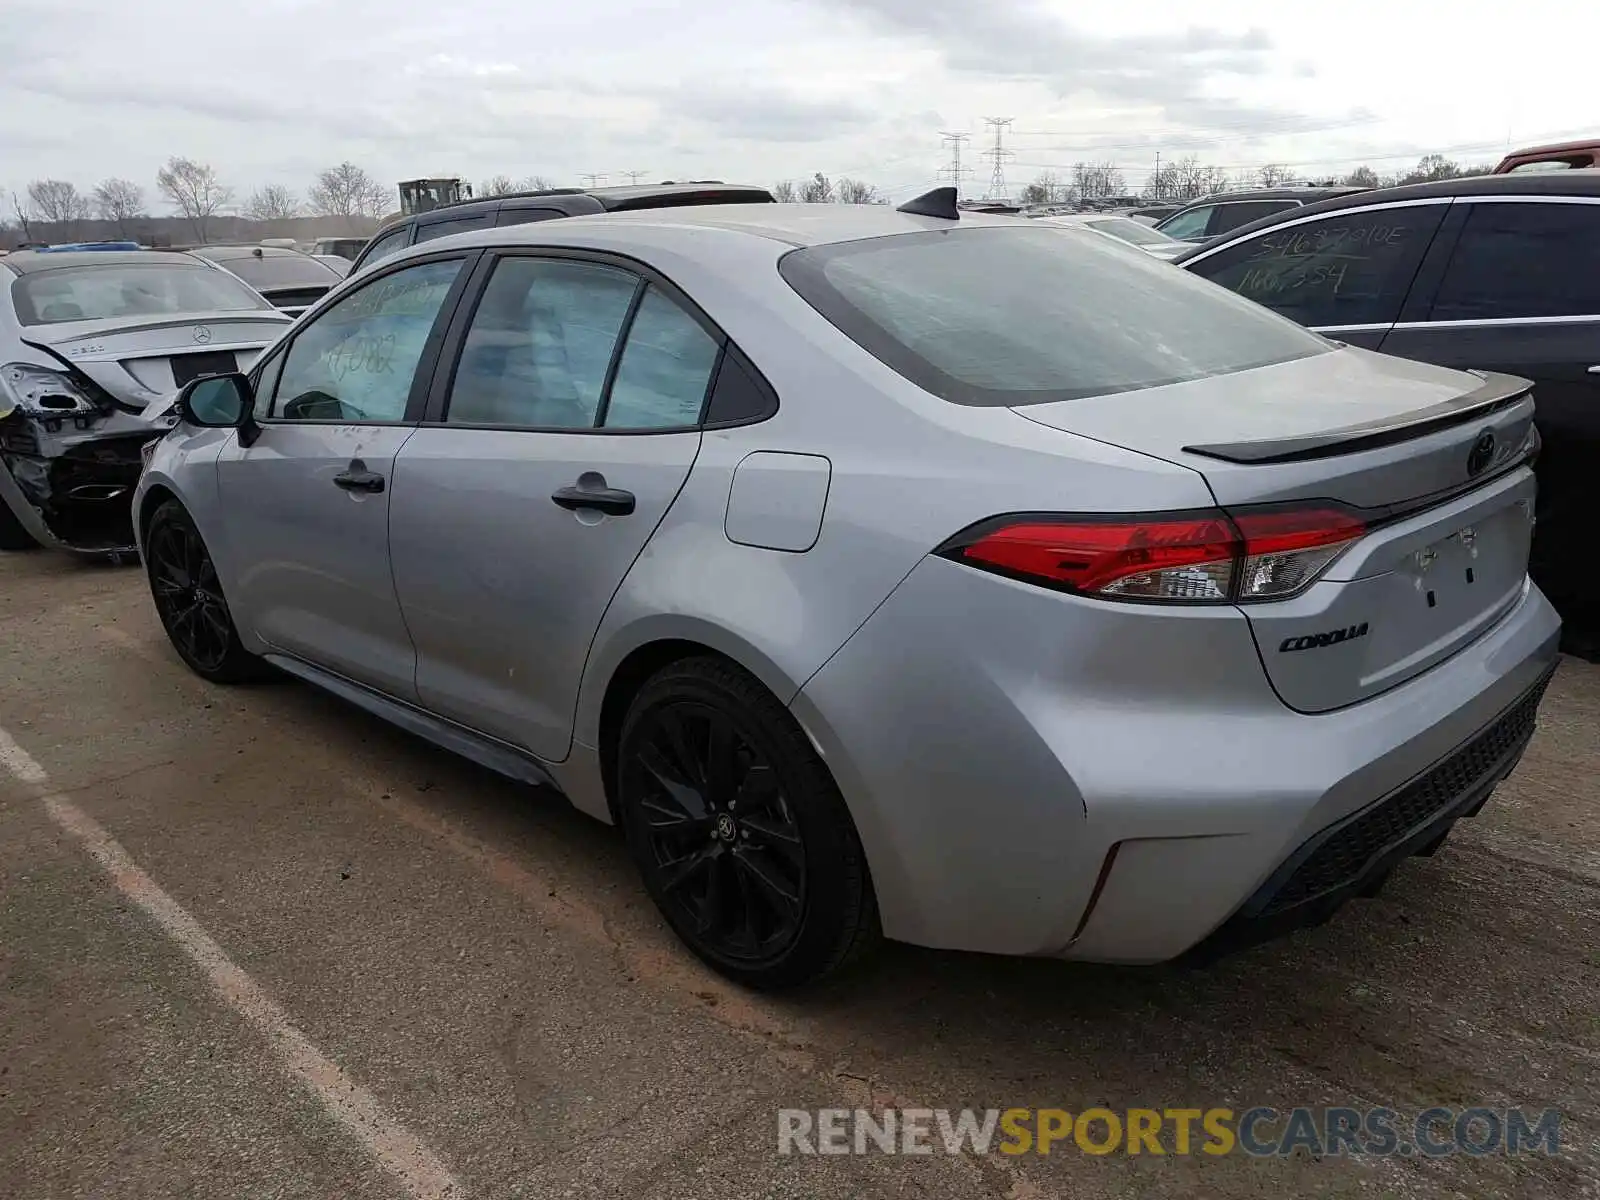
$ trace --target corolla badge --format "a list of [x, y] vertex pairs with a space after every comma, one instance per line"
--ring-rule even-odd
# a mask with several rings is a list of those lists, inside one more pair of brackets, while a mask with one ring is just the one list
[[1467, 462], [1467, 473], [1469, 477], [1475, 476], [1483, 471], [1494, 461], [1497, 443], [1494, 431], [1487, 430], [1480, 434], [1470, 450]]
[[196, 344], [208, 344], [212, 339], [212, 333], [208, 326], [199, 325], [194, 327], [192, 333], [193, 339]]

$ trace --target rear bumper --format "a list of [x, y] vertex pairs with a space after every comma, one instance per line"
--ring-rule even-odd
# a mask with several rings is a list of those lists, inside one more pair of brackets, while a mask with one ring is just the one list
[[[1216, 934], [1208, 953], [1314, 921], [1473, 808], [1514, 763], [1525, 732], [1457, 788], [1439, 784], [1475, 740], [1525, 701], [1529, 719], [1558, 653], [1559, 618], [1532, 585], [1478, 640], [1417, 678], [1353, 706], [1313, 716], [1290, 711], [1269, 687], [1243, 614], [1226, 609], [1156, 610], [1078, 600], [930, 558], [803, 689], [792, 706], [834, 773], [863, 837], [887, 935], [935, 947], [1133, 963], [1175, 960]], [[1362, 815], [1379, 811], [1436, 770], [1430, 803], [1372, 840], [1359, 869], [1288, 902], [1287, 882], [1343, 829], [1366, 830]]]

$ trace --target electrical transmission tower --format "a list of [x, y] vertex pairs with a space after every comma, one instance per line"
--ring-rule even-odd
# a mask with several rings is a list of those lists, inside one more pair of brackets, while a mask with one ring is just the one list
[[940, 169], [938, 173], [940, 177], [948, 180], [951, 185], [955, 187], [959, 198], [963, 181], [971, 177], [971, 169], [962, 165], [962, 146], [971, 136], [965, 133], [941, 132], [942, 144], [950, 149], [950, 164]]
[[637, 180], [650, 172], [642, 171], [630, 171], [620, 172], [629, 178], [630, 183], [637, 184]]
[[581, 178], [587, 181], [590, 188], [604, 184], [607, 178], [606, 173], [585, 173], [580, 175]]
[[1003, 134], [1015, 118], [1004, 118], [986, 117], [985, 122], [994, 129], [994, 140], [991, 148], [983, 152], [983, 157], [990, 160], [992, 164], [992, 171], [988, 190], [985, 195], [984, 199], [1003, 201], [1009, 201], [1008, 190], [1004, 174], [1004, 162], [1015, 154], [1003, 146]]

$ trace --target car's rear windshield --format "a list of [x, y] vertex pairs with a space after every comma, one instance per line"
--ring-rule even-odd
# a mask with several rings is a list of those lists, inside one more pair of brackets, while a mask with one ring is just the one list
[[1130, 243], [1141, 246], [1158, 245], [1173, 245], [1178, 241], [1136, 220], [1123, 217], [1098, 219], [1085, 222], [1090, 227]]
[[1093, 232], [1009, 225], [886, 236], [790, 251], [780, 262], [781, 274], [797, 292], [852, 340], [920, 387], [948, 401], [968, 405], [1018, 405], [1129, 391], [1251, 369], [1328, 351], [1331, 343], [1262, 307], [1152, 256], [1134, 254]]
[[11, 286], [18, 319], [24, 326], [126, 317], [159, 317], [163, 315], [263, 310], [271, 307], [254, 291], [226, 273], [195, 263], [149, 263], [75, 267], [21, 275]]
[[258, 290], [312, 286], [316, 285], [331, 286], [341, 278], [330, 268], [309, 255], [285, 254], [257, 257], [250, 255], [214, 260]]

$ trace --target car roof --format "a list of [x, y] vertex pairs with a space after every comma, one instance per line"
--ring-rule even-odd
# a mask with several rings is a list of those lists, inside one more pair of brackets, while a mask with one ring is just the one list
[[1180, 263], [1222, 244], [1290, 220], [1298, 221], [1317, 214], [1373, 205], [1413, 200], [1446, 199], [1463, 196], [1498, 195], [1600, 196], [1600, 168], [1582, 168], [1561, 171], [1516, 173], [1467, 176], [1381, 188], [1364, 189], [1358, 192], [1335, 196], [1291, 210], [1269, 215], [1227, 232], [1222, 238], [1198, 245], [1173, 260]]
[[1295, 199], [1310, 203], [1331, 197], [1347, 195], [1370, 190], [1356, 185], [1340, 185], [1336, 186], [1288, 186], [1271, 188], [1247, 189], [1214, 193], [1187, 202], [1183, 207], [1190, 208], [1225, 202]]
[[[621, 231], [641, 227], [726, 230], [802, 247], [923, 231], [946, 231], [954, 228], [997, 225], [1026, 228], [1039, 223], [1034, 219], [962, 211], [958, 220], [908, 214], [884, 204], [751, 203], [637, 209], [575, 217], [558, 222], [541, 222], [455, 235], [474, 244], [537, 243], [567, 230], [577, 232], [608, 228]], [[439, 246], [438, 241], [426, 243], [429, 247]]]
[[219, 261], [227, 261], [245, 258], [283, 257], [308, 257], [301, 252], [292, 248], [277, 246], [264, 246], [257, 244], [219, 244], [192, 247], [189, 252]]
[[18, 251], [4, 257], [4, 265], [20, 275], [31, 274], [72, 267], [146, 264], [163, 260], [181, 259], [193, 262], [192, 257], [183, 251], [141, 250], [137, 251], [97, 251], [41, 253], [36, 251]]
[[1548, 154], [1600, 149], [1600, 139], [1591, 138], [1571, 141], [1524, 147], [1511, 151], [1504, 156], [1508, 160], [1530, 155]]

